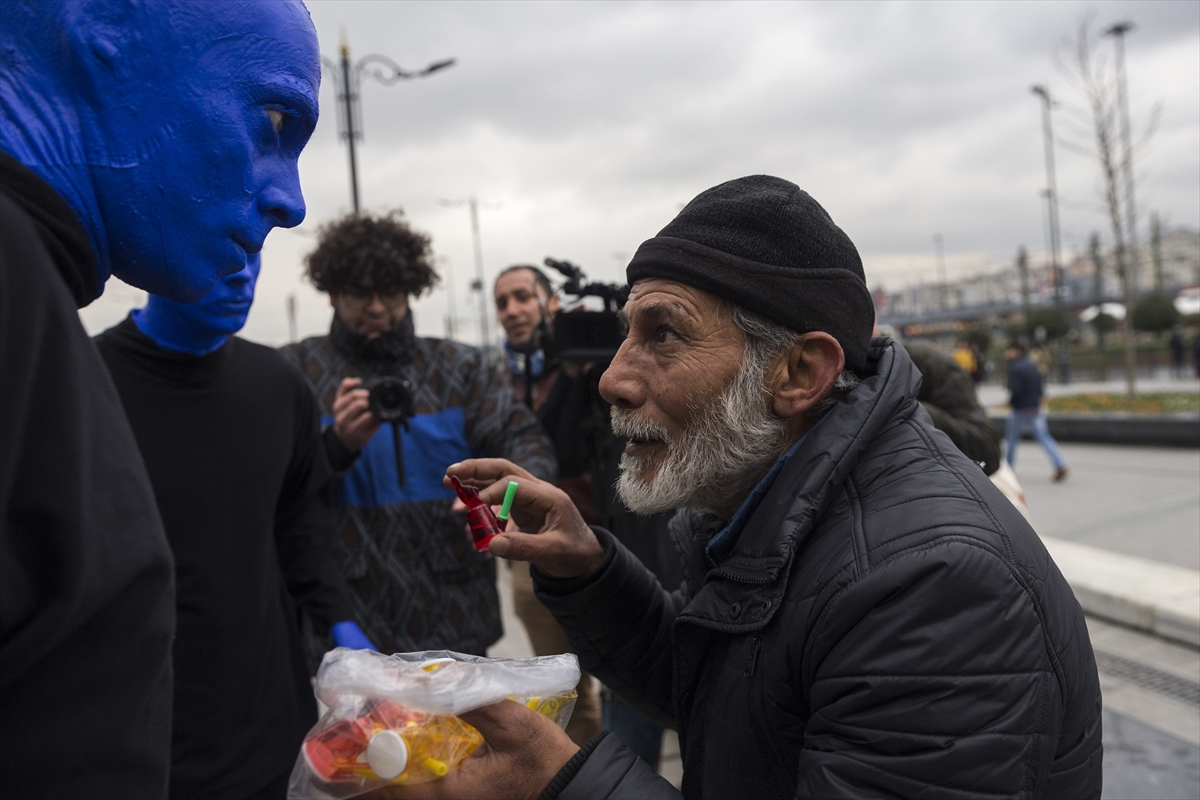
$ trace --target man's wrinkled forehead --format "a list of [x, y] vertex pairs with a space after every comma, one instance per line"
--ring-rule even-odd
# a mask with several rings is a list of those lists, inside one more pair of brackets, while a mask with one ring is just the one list
[[187, 3], [188, 16], [192, 17], [197, 5], [204, 12], [190, 32], [194, 34], [193, 43], [202, 61], [209, 67], [223, 66], [235, 74], [276, 73], [289, 76], [298, 86], [315, 88], [320, 82], [320, 58], [315, 29], [304, 6], [297, 0], [285, 0], [281, 2], [242, 2], [238, 0], [221, 0], [217, 2]]
[[628, 327], [632, 320], [639, 318], [646, 324], [658, 323], [667, 324], [694, 324], [722, 321], [728, 316], [727, 306], [719, 297], [705, 290], [681, 282], [660, 278], [648, 278], [637, 281], [632, 285], [627, 303], [619, 315], [623, 324]]

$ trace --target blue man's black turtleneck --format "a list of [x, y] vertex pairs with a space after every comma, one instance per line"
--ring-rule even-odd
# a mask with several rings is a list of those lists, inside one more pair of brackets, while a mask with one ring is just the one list
[[281, 791], [307, 729], [315, 722], [315, 703], [300, 642], [294, 598], [322, 628], [353, 617], [344, 580], [329, 553], [337, 518], [324, 492], [333, 476], [321, 446], [318, 409], [304, 379], [275, 350], [234, 337], [212, 353], [198, 356], [165, 350], [128, 319], [95, 338], [114, 379], [147, 467], [176, 563], [178, 629], [174, 648], [175, 690], [171, 797], [246, 797], [275, 782]]

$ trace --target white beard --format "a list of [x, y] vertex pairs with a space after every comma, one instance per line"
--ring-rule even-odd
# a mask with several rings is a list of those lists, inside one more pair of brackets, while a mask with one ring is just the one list
[[767, 365], [747, 356], [735, 379], [707, 408], [697, 414], [677, 440], [672, 440], [665, 429], [630, 410], [611, 407], [612, 428], [615, 434], [622, 437], [661, 441], [668, 450], [652, 480], [644, 481], [640, 476], [652, 463], [655, 453], [621, 457], [617, 492], [630, 511], [643, 515], [666, 511], [679, 507], [690, 507], [708, 511], [727, 509], [730, 503], [744, 496], [756, 485], [785, 450], [786, 434], [783, 420], [770, 412], [764, 399], [763, 383]]

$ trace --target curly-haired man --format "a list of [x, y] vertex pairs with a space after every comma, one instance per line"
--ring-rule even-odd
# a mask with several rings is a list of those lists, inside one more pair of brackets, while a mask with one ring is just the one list
[[[509, 458], [542, 478], [553, 479], [556, 467], [552, 446], [535, 419], [477, 349], [451, 341], [416, 337], [408, 302], [436, 284], [429, 236], [413, 229], [398, 211], [385, 216], [351, 215], [322, 227], [317, 247], [306, 259], [307, 276], [320, 291], [328, 293], [334, 312], [330, 335], [310, 338], [281, 350], [307, 377], [324, 413], [324, 442], [334, 467], [340, 472], [341, 532], [335, 549], [353, 589], [356, 620], [383, 652], [447, 649], [480, 654], [503, 633], [493, 563], [473, 549], [465, 532], [465, 516], [451, 512], [455, 495], [441, 483], [448, 465], [477, 456]], [[411, 398], [408, 419], [384, 426], [369, 405], [369, 388], [382, 377], [400, 378]]]

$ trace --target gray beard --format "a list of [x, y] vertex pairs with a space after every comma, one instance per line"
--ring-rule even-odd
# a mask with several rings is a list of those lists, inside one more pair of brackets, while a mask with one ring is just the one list
[[651, 480], [645, 482], [640, 476], [651, 464], [655, 454], [623, 455], [619, 464], [621, 473], [616, 488], [621, 499], [632, 512], [645, 515], [687, 506], [709, 512], [728, 510], [731, 504], [747, 495], [785, 451], [787, 442], [784, 421], [770, 412], [764, 399], [763, 383], [767, 365], [747, 356], [735, 379], [708, 407], [695, 416], [678, 440], [672, 440], [665, 429], [630, 410], [611, 407], [612, 429], [617, 436], [663, 441], [668, 452]]

